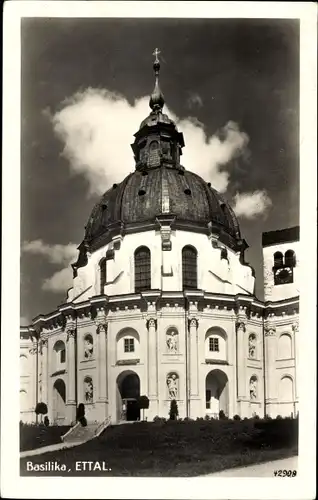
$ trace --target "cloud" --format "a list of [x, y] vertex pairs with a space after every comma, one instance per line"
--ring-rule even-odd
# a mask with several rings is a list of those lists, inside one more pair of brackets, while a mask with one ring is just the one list
[[[62, 153], [69, 161], [69, 167], [74, 174], [83, 175], [88, 182], [89, 194], [101, 194], [114, 183], [120, 182], [130, 172], [135, 168], [133, 156], [130, 145], [133, 141], [133, 136], [142, 120], [149, 114], [148, 97], [139, 98], [131, 105], [124, 97], [104, 89], [97, 89], [89, 88], [84, 91], [77, 93], [63, 102], [60, 110], [50, 116], [55, 133], [63, 143], [64, 147]], [[230, 174], [222, 169], [232, 158], [243, 153], [249, 140], [247, 134], [241, 131], [236, 123], [229, 121], [222, 129], [212, 136], [207, 135], [202, 124], [193, 118], [179, 119], [165, 106], [164, 111], [177, 123], [179, 130], [184, 133], [186, 145], [183, 152], [182, 162], [186, 169], [196, 172], [212, 183], [215, 188], [223, 192], [227, 189]], [[46, 116], [50, 115], [48, 111], [44, 110]]]
[[203, 105], [203, 101], [201, 97], [198, 93], [190, 93], [190, 94], [187, 100], [187, 106], [191, 109], [197, 107], [202, 107]]
[[41, 255], [45, 257], [48, 262], [58, 265], [63, 265], [63, 268], [53, 273], [53, 275], [43, 281], [42, 285], [42, 289], [46, 291], [50, 291], [54, 293], [66, 292], [66, 290], [72, 286], [72, 271], [70, 264], [76, 259], [77, 253], [77, 245], [70, 243], [66, 245], [57, 244], [51, 245], [45, 243], [39, 239], [40, 240], [25, 241], [22, 246], [22, 251], [36, 255]]
[[77, 245], [70, 243], [66, 245], [56, 244], [52, 245], [46, 244], [40, 239], [38, 240], [34, 240], [29, 242], [25, 241], [22, 246], [22, 250], [25, 252], [30, 253], [37, 255], [41, 255], [45, 256], [50, 263], [57, 264], [63, 264], [71, 262], [73, 258], [77, 255]]
[[50, 291], [54, 293], [66, 292], [72, 285], [72, 273], [70, 267], [68, 267], [54, 273], [51, 277], [44, 280], [42, 285], [42, 289], [46, 291]]
[[258, 190], [251, 193], [237, 193], [234, 197], [234, 204], [233, 209], [235, 213], [238, 217], [243, 217], [250, 220], [254, 219], [259, 216], [263, 216], [265, 219], [272, 204], [272, 202], [265, 190]]

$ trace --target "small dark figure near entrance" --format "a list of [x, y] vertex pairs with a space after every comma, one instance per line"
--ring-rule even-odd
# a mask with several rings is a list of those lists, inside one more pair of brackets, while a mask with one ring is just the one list
[[80, 422], [82, 426], [86, 426], [87, 425], [87, 421], [85, 417], [85, 407], [83, 403], [81, 403], [78, 405], [76, 418], [77, 422]]
[[44, 418], [44, 424], [47, 428], [48, 427], [50, 422], [49, 423], [49, 419], [46, 415]]
[[219, 413], [219, 419], [227, 419], [227, 418], [224, 411], [222, 410], [220, 410]]
[[178, 416], [178, 408], [177, 403], [175, 399], [174, 399], [171, 401], [169, 415], [170, 420], [176, 420]]

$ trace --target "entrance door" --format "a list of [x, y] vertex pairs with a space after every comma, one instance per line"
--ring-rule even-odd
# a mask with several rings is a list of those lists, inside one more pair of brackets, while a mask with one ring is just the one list
[[140, 382], [139, 378], [137, 374], [133, 372], [123, 372], [118, 378], [117, 382], [120, 395], [120, 401], [118, 401], [122, 408], [121, 418], [123, 418], [128, 421], [135, 421], [140, 419], [140, 411], [138, 405], [138, 399], [140, 395]]

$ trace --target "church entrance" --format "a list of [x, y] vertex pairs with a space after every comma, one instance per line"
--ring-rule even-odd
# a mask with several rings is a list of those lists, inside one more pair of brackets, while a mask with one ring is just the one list
[[224, 412], [224, 414], [228, 416], [228, 379], [226, 374], [222, 370], [216, 369], [209, 372], [206, 378], [206, 391], [205, 412], [209, 415], [214, 418], [219, 418], [220, 412]]
[[117, 379], [117, 420], [133, 421], [140, 420], [140, 410], [138, 404], [138, 399], [140, 395], [140, 380], [138, 375], [134, 372], [127, 370], [119, 375]]
[[63, 424], [66, 414], [66, 393], [65, 382], [61, 379], [57, 379], [54, 384], [53, 389], [53, 422], [57, 424]]

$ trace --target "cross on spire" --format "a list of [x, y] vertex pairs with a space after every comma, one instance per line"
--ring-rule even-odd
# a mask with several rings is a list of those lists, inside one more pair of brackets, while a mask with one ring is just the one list
[[155, 61], [153, 62], [157, 63], [159, 62], [158, 55], [160, 55], [161, 51], [157, 48], [156, 47], [153, 53], [154, 57], [155, 55]]

